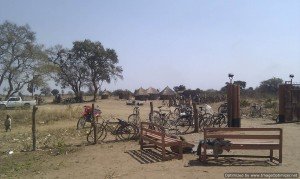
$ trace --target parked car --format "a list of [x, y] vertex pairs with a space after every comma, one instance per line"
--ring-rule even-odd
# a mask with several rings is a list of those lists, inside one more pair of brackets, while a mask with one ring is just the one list
[[15, 108], [29, 108], [34, 105], [36, 105], [36, 100], [29, 101], [25, 101], [20, 97], [11, 97], [6, 101], [0, 101], [0, 109]]

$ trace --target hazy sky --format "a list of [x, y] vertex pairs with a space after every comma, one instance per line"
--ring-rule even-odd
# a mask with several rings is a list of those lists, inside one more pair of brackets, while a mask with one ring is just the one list
[[94, 41], [100, 41], [105, 47], [115, 49], [119, 55], [120, 64], [124, 70], [124, 80], [120, 80], [109, 85], [105, 84], [104, 88], [110, 89], [127, 88], [131, 90], [136, 88], [152, 86], [161, 89], [168, 85], [172, 87], [176, 85], [183, 84], [190, 88], [207, 89], [211, 88], [220, 89], [228, 79], [226, 75], [230, 72], [235, 74], [235, 80], [242, 80], [247, 82], [247, 86], [257, 87], [260, 81], [275, 77], [280, 77], [287, 81], [290, 73], [295, 75], [294, 81], [300, 82], [300, 1], [282, 0], [278, 1], [274, 0], [234, 0], [222, 1], [208, 0], [204, 1], [198, 0], [150, 0], [116, 0], [104, 1], [96, 0], [92, 1], [60, 0], [39, 1], [23, 0], [0, 0], [0, 23], [8, 20], [19, 25], [29, 24], [36, 33], [37, 41], [49, 47], [59, 44], [71, 48], [73, 41], [78, 40], [90, 39]]

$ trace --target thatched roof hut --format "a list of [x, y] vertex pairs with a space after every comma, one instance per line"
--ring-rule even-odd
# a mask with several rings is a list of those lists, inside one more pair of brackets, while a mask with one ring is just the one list
[[175, 97], [176, 93], [171, 89], [167, 86], [165, 89], [160, 92], [160, 99], [163, 100], [172, 99], [170, 98]]
[[151, 100], [155, 100], [159, 98], [159, 91], [156, 89], [152, 87], [150, 87], [146, 90], [147, 92], [147, 93], [149, 96], [149, 98], [147, 99]]
[[101, 95], [101, 99], [108, 99], [110, 95], [110, 92], [109, 92], [105, 90], [104, 90]]
[[128, 91], [130, 90], [127, 90], [123, 91], [118, 94], [119, 98], [120, 99], [124, 99], [129, 100], [132, 96], [133, 95], [132, 92]]
[[136, 90], [135, 89], [134, 95], [136, 100], [147, 100], [149, 96], [147, 93], [147, 91], [141, 87], [142, 88], [140, 88]]

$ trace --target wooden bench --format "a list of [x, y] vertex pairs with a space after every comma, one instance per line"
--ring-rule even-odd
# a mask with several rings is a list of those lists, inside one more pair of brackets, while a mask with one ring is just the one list
[[[141, 122], [140, 131], [140, 147], [142, 151], [145, 148], [152, 148], [161, 149], [162, 159], [164, 161], [168, 160], [173, 158], [182, 159], [183, 155], [183, 148], [182, 146], [183, 144], [181, 140], [172, 138], [166, 135], [163, 127], [152, 123], [146, 122]], [[171, 146], [175, 146], [179, 148], [179, 153], [176, 153], [166, 149], [168, 147], [173, 147]]]
[[[215, 138], [221, 139], [230, 140], [231, 144], [229, 148], [231, 150], [269, 150], [270, 152], [269, 156], [261, 156], [239, 155], [218, 155], [221, 157], [245, 157], [266, 158], [270, 158], [271, 161], [275, 160], [282, 164], [282, 154], [283, 136], [281, 128], [204, 128], [204, 140], [209, 139], [217, 139]], [[202, 145], [203, 151], [199, 160], [206, 161], [208, 156], [214, 156], [207, 154], [207, 149], [211, 149], [210, 145], [204, 144]], [[279, 158], [275, 158], [273, 155], [273, 150], [279, 150]]]

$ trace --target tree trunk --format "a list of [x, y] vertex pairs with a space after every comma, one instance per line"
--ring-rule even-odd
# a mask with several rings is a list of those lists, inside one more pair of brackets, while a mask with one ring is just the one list
[[8, 79], [9, 85], [9, 89], [8, 90], [5, 98], [6, 100], [10, 97], [13, 90], [12, 79]]
[[98, 92], [99, 88], [96, 83], [93, 83], [94, 90], [93, 95], [93, 101], [95, 102], [97, 100]]

